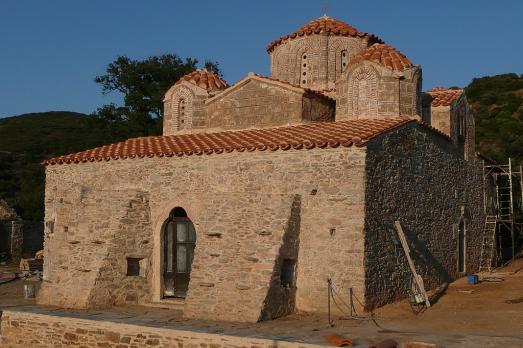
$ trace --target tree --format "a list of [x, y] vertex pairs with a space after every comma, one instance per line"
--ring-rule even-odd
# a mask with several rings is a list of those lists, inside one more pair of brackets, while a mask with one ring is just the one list
[[523, 76], [513, 73], [479, 78], [474, 78], [466, 89], [467, 98], [472, 105], [476, 121], [476, 141], [478, 150], [482, 153], [501, 163], [507, 163], [509, 156], [517, 164], [523, 161]]
[[[141, 60], [133, 60], [125, 56], [121, 56], [107, 66], [106, 74], [95, 78], [95, 82], [102, 86], [102, 93], [107, 94], [113, 92], [123, 93], [125, 106], [119, 107], [113, 104], [101, 106], [94, 114], [110, 124], [125, 124], [130, 135], [148, 135], [160, 133], [163, 115], [163, 96], [170, 87], [183, 76], [193, 71], [197, 68], [198, 61], [193, 58], [182, 59], [176, 55], [168, 54], [159, 56], [154, 56]], [[221, 74], [217, 62], [206, 61], [204, 67], [208, 70]]]

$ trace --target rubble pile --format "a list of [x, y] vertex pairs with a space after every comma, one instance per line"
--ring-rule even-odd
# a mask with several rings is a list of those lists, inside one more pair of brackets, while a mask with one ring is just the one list
[[20, 269], [21, 273], [19, 274], [19, 278], [27, 280], [41, 281], [43, 277], [43, 250], [37, 251], [34, 258], [22, 258], [20, 262]]

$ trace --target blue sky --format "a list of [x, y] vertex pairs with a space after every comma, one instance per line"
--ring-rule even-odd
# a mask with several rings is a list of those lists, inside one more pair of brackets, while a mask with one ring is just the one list
[[[269, 60], [265, 48], [272, 40], [290, 33], [310, 20], [322, 15], [323, 0], [265, 0], [261, 1], [231, 0], [214, 1], [106, 0], [0, 0], [0, 117], [30, 112], [65, 110], [90, 113], [102, 104], [120, 100], [118, 95], [103, 96], [93, 78], [104, 73], [105, 66], [120, 54], [136, 59], [167, 53], [198, 58], [202, 63], [206, 58], [220, 62], [225, 78], [230, 82], [235, 82], [250, 71], [268, 74]], [[345, 21], [362, 31], [374, 33], [405, 54], [416, 64], [422, 64], [425, 90], [435, 86], [464, 86], [474, 77], [511, 72], [523, 73], [523, 0], [440, 0], [436, 1], [416, 0], [328, 0], [328, 15]]]

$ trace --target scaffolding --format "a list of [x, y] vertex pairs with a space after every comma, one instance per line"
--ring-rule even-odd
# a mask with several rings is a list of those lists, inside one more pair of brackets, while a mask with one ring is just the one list
[[480, 271], [486, 270], [491, 271], [494, 261], [501, 261], [507, 257], [503, 255], [502, 240], [502, 231], [506, 231], [510, 233], [511, 251], [511, 259], [515, 259], [516, 237], [516, 233], [521, 233], [523, 229], [522, 219], [523, 215], [523, 169], [521, 165], [515, 169], [510, 157], [508, 163], [504, 165], [496, 164], [485, 165], [483, 160], [483, 179], [484, 211], [486, 218], [483, 233], [483, 239], [480, 258]]

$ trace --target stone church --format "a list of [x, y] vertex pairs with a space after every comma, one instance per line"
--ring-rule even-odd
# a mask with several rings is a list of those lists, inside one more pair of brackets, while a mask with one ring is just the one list
[[165, 94], [163, 136], [143, 137], [46, 160], [44, 281], [37, 302], [67, 308], [92, 308], [126, 304], [182, 308], [186, 318], [253, 322], [280, 317], [297, 311], [327, 312], [327, 280], [346, 298], [351, 288], [368, 311], [407, 296], [411, 277], [394, 225], [396, 219], [403, 225], [417, 269], [429, 289], [478, 269], [482, 225], [484, 220], [481, 164], [474, 151], [474, 119], [462, 90], [437, 88], [422, 93], [422, 68], [375, 35], [360, 31], [346, 23], [325, 15], [272, 42], [267, 48], [270, 58], [270, 77], [252, 73], [230, 86], [223, 78], [206, 70], [197, 70], [181, 78]]

